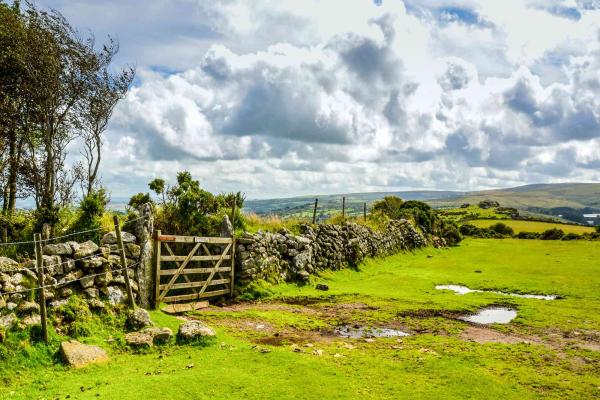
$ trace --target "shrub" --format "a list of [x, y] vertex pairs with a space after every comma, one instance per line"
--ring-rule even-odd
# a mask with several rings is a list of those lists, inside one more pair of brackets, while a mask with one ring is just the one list
[[571, 232], [562, 237], [562, 240], [568, 241], [569, 240], [578, 240], [583, 238], [579, 235]]
[[529, 232], [521, 231], [523, 232], [519, 232], [516, 236], [516, 238], [521, 239], [539, 239], [540, 235], [539, 233], [535, 232]]
[[540, 235], [540, 239], [543, 240], [561, 240], [565, 234], [564, 233], [561, 229], [553, 228], [545, 231]]
[[489, 229], [499, 234], [507, 236], [511, 236], [514, 234], [514, 230], [509, 226], [503, 223], [497, 223], [489, 227]]
[[449, 246], [454, 246], [461, 242], [463, 238], [460, 231], [455, 224], [446, 224], [443, 230], [442, 235], [446, 241]]
[[[105, 211], [106, 206], [110, 200], [109, 196], [104, 188], [91, 191], [91, 192], [81, 200], [78, 208], [79, 214], [77, 219], [71, 227], [70, 231], [75, 232], [100, 228], [102, 225], [102, 217]], [[88, 233], [80, 238], [76, 237], [73, 239], [80, 240], [87, 239], [98, 240], [100, 236], [100, 232], [96, 232], [95, 238], [93, 234]]]

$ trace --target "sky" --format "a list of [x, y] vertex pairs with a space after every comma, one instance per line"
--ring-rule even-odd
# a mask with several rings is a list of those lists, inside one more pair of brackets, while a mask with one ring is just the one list
[[106, 137], [101, 181], [117, 198], [148, 190], [146, 182], [158, 176], [172, 182], [178, 171], [187, 170], [212, 192], [243, 191], [250, 198], [287, 197], [297, 195], [421, 189], [472, 190], [551, 182], [599, 182], [600, 174], [600, 0], [277, 0], [36, 0], [37, 6], [59, 10], [82, 33], [93, 32], [99, 40], [110, 34], [121, 43], [116, 65], [136, 65], [136, 83], [115, 110]]

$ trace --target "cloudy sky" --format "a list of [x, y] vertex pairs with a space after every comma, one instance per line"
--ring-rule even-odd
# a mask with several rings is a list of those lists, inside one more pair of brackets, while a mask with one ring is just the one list
[[138, 73], [134, 87], [116, 110], [107, 135], [102, 181], [118, 197], [144, 190], [152, 177], [173, 178], [178, 170], [189, 169], [208, 189], [217, 192], [241, 189], [252, 199], [306, 194], [407, 189], [480, 189], [541, 182], [600, 181], [600, 0], [276, 0], [37, 0], [38, 6], [59, 9], [81, 32], [92, 31], [100, 38], [110, 33], [122, 43], [118, 63], [136, 65]]

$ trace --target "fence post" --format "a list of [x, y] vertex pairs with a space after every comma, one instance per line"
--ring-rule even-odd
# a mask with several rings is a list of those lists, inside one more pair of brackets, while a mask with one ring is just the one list
[[36, 256], [37, 275], [39, 288], [39, 297], [40, 311], [42, 331], [42, 338], [47, 345], [48, 341], [47, 320], [46, 307], [45, 284], [44, 280], [43, 263], [41, 241], [41, 235], [37, 232], [34, 236]]
[[364, 218], [364, 222], [368, 221], [367, 220], [367, 204], [365, 201], [364, 206], [364, 212], [363, 210]]
[[124, 249], [120, 227], [118, 216], [114, 215], [113, 218], [119, 251], [120, 255], [121, 265], [123, 269], [124, 273], [126, 288], [128, 295], [129, 300], [129, 304], [131, 308], [135, 308], [135, 300], [134, 300], [127, 266], [127, 262]]
[[230, 266], [231, 264], [230, 279], [230, 297], [234, 296], [235, 265], [234, 261], [235, 253], [235, 221], [236, 207], [236, 203], [234, 200], [232, 207], [232, 216], [231, 220], [232, 226], [232, 234], [231, 255]]
[[345, 197], [343, 197], [342, 202], [342, 217], [345, 222], [345, 199], [346, 201]]
[[160, 295], [160, 270], [161, 248], [161, 241], [158, 239], [161, 235], [161, 230], [156, 230], [154, 238], [155, 242], [154, 244], [155, 252], [155, 285], [154, 304], [154, 308], [158, 310], [160, 301], [159, 299]]
[[312, 223], [315, 224], [316, 224], [316, 215], [318, 204], [318, 198], [315, 199], [313, 214]]

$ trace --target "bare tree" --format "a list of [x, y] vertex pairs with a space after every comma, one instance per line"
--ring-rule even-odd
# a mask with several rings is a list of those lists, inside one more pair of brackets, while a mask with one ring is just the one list
[[127, 67], [114, 73], [108, 69], [119, 48], [117, 43], [110, 37], [109, 42], [97, 55], [97, 64], [94, 75], [90, 77], [91, 87], [86, 96], [79, 104], [78, 111], [80, 134], [83, 140], [83, 148], [81, 152], [85, 161], [83, 167], [82, 193], [87, 197], [98, 184], [98, 173], [102, 154], [103, 136], [114, 109], [120, 99], [124, 97], [129, 89], [135, 75], [135, 68]]

